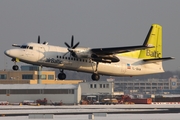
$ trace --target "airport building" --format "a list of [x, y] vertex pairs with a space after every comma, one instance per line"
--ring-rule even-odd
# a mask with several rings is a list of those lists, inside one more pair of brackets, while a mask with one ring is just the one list
[[79, 84], [77, 83], [84, 81], [82, 80], [57, 80], [56, 78], [55, 71], [39, 71], [39, 67], [30, 65], [23, 65], [25, 66], [21, 66], [21, 70], [17, 71], [9, 70], [1, 70], [0, 73], [0, 84], [39, 84], [37, 83], [42, 84]]
[[156, 94], [157, 91], [159, 91], [163, 92], [165, 90], [175, 90], [179, 85], [180, 87], [180, 81], [175, 77], [171, 77], [173, 78], [165, 79], [149, 79], [141, 80], [137, 79], [133, 80], [119, 80], [114, 82], [116, 87], [115, 86], [116, 91], [124, 91], [129, 94], [139, 93], [150, 94]]
[[47, 98], [49, 104], [51, 102], [49, 101], [55, 102], [62, 101], [64, 105], [65, 104], [78, 104], [82, 98], [89, 96], [95, 96], [97, 101], [98, 100], [103, 98], [112, 97], [116, 95], [121, 95], [124, 93], [122, 92], [114, 92], [114, 82], [103, 81], [93, 82], [95, 81], [87, 82], [83, 81], [85, 80], [57, 80], [55, 76], [55, 71], [39, 71], [39, 68], [36, 66], [21, 66], [21, 70], [17, 71], [15, 71], [9, 70], [11, 71], [4, 70], [0, 71], [0, 101], [7, 101], [12, 103], [21, 102], [24, 100], [34, 100]]
[[17, 71], [11, 71], [4, 70], [0, 71], [0, 101], [8, 101], [13, 103], [17, 102], [21, 102], [24, 100], [34, 100], [47, 98], [49, 104], [51, 100], [52, 102], [61, 101], [65, 104], [77, 104], [83, 99], [88, 97], [92, 99], [92, 98], [98, 100], [106, 98], [111, 98], [122, 95], [127, 94], [158, 94], [158, 92], [163, 92], [161, 93], [166, 94], [167, 90], [174, 90], [180, 86], [180, 81], [175, 77], [167, 79], [157, 79], [137, 80], [139, 79], [133, 80], [115, 80], [111, 78], [106, 81], [93, 81], [87, 82], [84, 80], [57, 80], [55, 75], [55, 71], [39, 71], [39, 67], [35, 66], [21, 66], [21, 70]]
[[94, 82], [96, 81], [93, 81], [89, 82], [81, 82], [79, 83], [81, 87], [82, 93], [81, 91], [82, 97], [82, 99], [84, 99], [88, 97], [90, 98], [88, 99], [92, 99], [93, 98], [97, 100], [97, 101], [101, 101], [99, 100], [107, 98], [112, 98], [116, 96], [124, 95], [124, 92], [115, 92], [114, 89], [114, 82], [112, 81], [100, 81], [96, 82], [98, 81]]
[[41, 99], [47, 99], [47, 103], [51, 104], [52, 103], [57, 103], [62, 101], [63, 104], [79, 104], [79, 102], [81, 99], [81, 89], [80, 85], [64, 85], [60, 84], [54, 85], [56, 84], [51, 85], [43, 84], [32, 84], [34, 85], [26, 84], [0, 84], [0, 101], [7, 101], [11, 103], [19, 103], [24, 101], [25, 100], [32, 101], [36, 102], [36, 100]]

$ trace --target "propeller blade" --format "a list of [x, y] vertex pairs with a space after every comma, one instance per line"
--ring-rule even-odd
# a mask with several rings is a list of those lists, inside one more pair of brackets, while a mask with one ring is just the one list
[[68, 48], [72, 48], [67, 44], [69, 43], [64, 42], [64, 43]]
[[70, 51], [66, 52], [63, 56], [63, 57], [67, 55], [66, 54], [70, 53], [68, 52]]
[[38, 43], [40, 43], [40, 36], [38, 36]]
[[75, 44], [72, 48], [74, 49], [78, 46], [80, 42], [79, 42]]
[[74, 41], [74, 36], [72, 34], [71, 45], [71, 49], [73, 47]]
[[[75, 53], [75, 50], [72, 49], [75, 49], [80, 44], [80, 42], [77, 43], [74, 45], [74, 36], [72, 35], [72, 38], [71, 38], [71, 44], [69, 45], [68, 43], [64, 42], [64, 44], [67, 46], [68, 52], [63, 55], [63, 57], [67, 54], [70, 53], [70, 58], [71, 56], [76, 57], [76, 53]], [[71, 45], [71, 46], [70, 46]]]

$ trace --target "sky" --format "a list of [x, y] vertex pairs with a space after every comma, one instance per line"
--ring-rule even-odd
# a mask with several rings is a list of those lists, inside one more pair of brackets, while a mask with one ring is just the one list
[[[142, 45], [151, 25], [155, 23], [162, 25], [163, 29], [163, 56], [168, 57], [170, 56], [175, 57], [175, 60], [166, 61], [163, 63], [165, 71], [180, 71], [180, 46], [180, 6], [180, 0], [117, 0], [12, 0], [0, 0], [0, 57], [0, 70], [5, 69], [11, 69], [13, 63], [10, 58], [4, 55], [4, 51], [11, 48], [13, 43], [20, 44], [31, 42], [36, 42], [39, 34], [41, 37], [41, 42], [47, 41], [52, 45], [64, 46], [65, 48], [64, 42], [70, 43], [73, 34], [75, 42], [80, 42], [80, 46], [93, 48], [106, 47], [116, 47], [136, 45]], [[17, 64], [21, 66], [21, 63]]]

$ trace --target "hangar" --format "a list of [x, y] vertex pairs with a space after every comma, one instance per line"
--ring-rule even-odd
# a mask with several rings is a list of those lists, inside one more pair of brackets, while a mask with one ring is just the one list
[[48, 100], [47, 103], [54, 102], [58, 102], [62, 101], [64, 105], [65, 104], [70, 104], [75, 103], [73, 104], [78, 104], [81, 99], [81, 88], [79, 84], [74, 85], [66, 84], [68, 85], [57, 84], [59, 85], [53, 84], [47, 84], [49, 85], [43, 84], [4, 84], [0, 84], [0, 101], [7, 101], [10, 103], [17, 103], [21, 102], [25, 100], [33, 100], [42, 99], [46, 98]]

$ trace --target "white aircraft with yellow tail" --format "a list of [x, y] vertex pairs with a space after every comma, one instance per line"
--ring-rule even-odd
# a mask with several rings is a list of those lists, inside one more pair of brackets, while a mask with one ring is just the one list
[[28, 43], [21, 45], [15, 44], [11, 45], [17, 48], [13, 49], [10, 49], [3, 52], [8, 56], [11, 57], [15, 64], [12, 68], [17, 71], [19, 68], [15, 63], [19, 61], [26, 63], [40, 66], [44, 67], [48, 67], [57, 68], [61, 70], [57, 77], [61, 80], [66, 79], [66, 75], [63, 70], [70, 70], [74, 71], [92, 73], [91, 79], [97, 82], [100, 78], [100, 75], [115, 76], [131, 76], [144, 75], [164, 72], [162, 64], [162, 61], [169, 60], [173, 59], [173, 57], [162, 57], [162, 27], [157, 24], [153, 24], [150, 29], [144, 42], [142, 45], [132, 46], [119, 47], [105, 48], [87, 48], [77, 47], [79, 44], [79, 42], [74, 45], [74, 40], [72, 35], [71, 45], [65, 42], [66, 47], [62, 47], [50, 45], [46, 42], [40, 44], [40, 36], [38, 36], [38, 43]]

